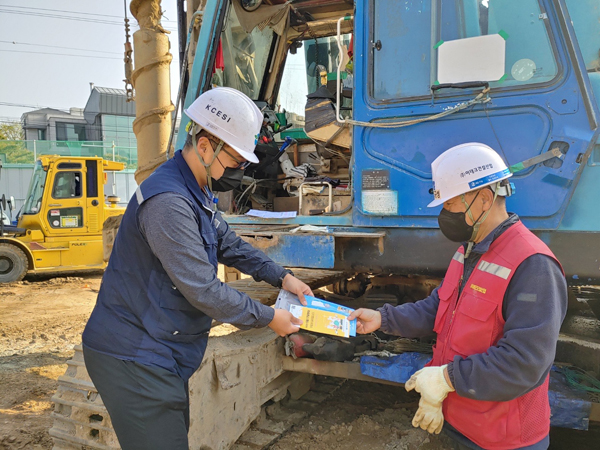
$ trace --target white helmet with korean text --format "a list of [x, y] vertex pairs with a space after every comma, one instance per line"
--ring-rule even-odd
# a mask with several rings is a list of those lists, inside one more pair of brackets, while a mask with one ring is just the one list
[[226, 87], [216, 87], [202, 94], [184, 111], [190, 119], [202, 128], [231, 147], [241, 156], [249, 162], [257, 163], [258, 159], [254, 152], [263, 121], [263, 114], [251, 99], [241, 92], [235, 89]]
[[434, 199], [427, 207], [436, 207], [455, 197], [490, 185], [496, 194], [500, 196], [507, 196], [511, 195], [510, 185], [501, 185], [500, 182], [512, 176], [511, 172], [501, 157], [490, 147], [481, 143], [464, 143], [448, 149], [435, 159], [432, 164], [432, 176], [434, 184]]

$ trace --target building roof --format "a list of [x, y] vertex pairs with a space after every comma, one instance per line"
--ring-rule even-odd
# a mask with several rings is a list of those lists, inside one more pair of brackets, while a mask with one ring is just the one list
[[22, 115], [39, 114], [57, 114], [59, 115], [70, 114], [66, 111], [64, 111], [53, 108], [43, 108], [27, 112]]
[[69, 112], [52, 108], [43, 108], [36, 110], [27, 112], [22, 114], [21, 121], [24, 128], [46, 128], [50, 119], [53, 118], [67, 118], [75, 120], [73, 121], [82, 120], [81, 116], [74, 115]]
[[126, 90], [113, 88], [101, 87], [98, 87], [100, 86], [92, 88], [102, 94], [110, 94], [126, 96]]
[[130, 116], [135, 117], [135, 102], [126, 102], [126, 91], [123, 89], [119, 89], [100, 87], [94, 87], [89, 98], [84, 110], [84, 116], [87, 122], [93, 124], [96, 118], [100, 114], [105, 114], [123, 116]]

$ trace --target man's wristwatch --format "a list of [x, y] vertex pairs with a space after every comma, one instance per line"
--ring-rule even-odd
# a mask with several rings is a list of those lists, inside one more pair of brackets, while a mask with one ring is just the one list
[[294, 276], [294, 274], [291, 270], [287, 269], [285, 269], [279, 277], [277, 287], [282, 288], [284, 278], [285, 278], [287, 274]]

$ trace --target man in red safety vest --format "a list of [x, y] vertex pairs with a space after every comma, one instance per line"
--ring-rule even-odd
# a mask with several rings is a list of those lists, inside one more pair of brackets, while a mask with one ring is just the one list
[[437, 334], [432, 360], [406, 383], [406, 390], [414, 389], [422, 395], [412, 425], [437, 434], [443, 429], [457, 442], [458, 448], [503, 450], [518, 449], [538, 450], [547, 449], [549, 444], [550, 410], [548, 396], [549, 372], [553, 363], [559, 330], [567, 309], [567, 286], [562, 267], [548, 247], [522, 224], [517, 215], [506, 211], [505, 198], [513, 194], [508, 178], [512, 175], [503, 160], [492, 148], [480, 143], [466, 143], [445, 151], [432, 164], [435, 200], [428, 207], [443, 206], [438, 219], [441, 231], [448, 239], [462, 243], [451, 261], [441, 285], [426, 299], [397, 306], [385, 305], [378, 310], [358, 309], [349, 318], [357, 318], [357, 332], [369, 333], [381, 328], [385, 333], [413, 338]]

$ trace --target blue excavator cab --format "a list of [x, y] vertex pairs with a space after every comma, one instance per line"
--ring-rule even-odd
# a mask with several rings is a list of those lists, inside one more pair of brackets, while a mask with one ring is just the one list
[[[431, 199], [431, 162], [446, 149], [464, 142], [483, 142], [496, 149], [510, 166], [558, 148], [562, 155], [513, 174], [517, 195], [508, 199], [508, 208], [521, 216], [527, 226], [540, 230], [553, 230], [559, 227], [597, 137], [598, 111], [585, 65], [576, 45], [575, 34], [565, 8], [556, 9], [554, 3], [535, 0], [503, 1], [443, 1], [437, 2], [412, 2], [409, 8], [402, 2], [358, 2], [355, 18], [356, 41], [361, 43], [362, 61], [356, 60], [354, 119], [372, 124], [403, 120], [426, 119], [473, 99], [481, 92], [481, 88], [431, 90], [452, 67], [445, 67], [441, 59], [444, 47], [496, 34], [503, 43], [497, 50], [504, 51], [504, 71], [498, 79], [478, 80], [489, 83], [488, 101], [450, 115], [409, 126], [385, 129], [355, 126], [353, 136], [355, 197], [353, 223], [362, 226], [435, 228], [438, 209], [425, 208]], [[397, 201], [397, 207], [383, 212], [376, 207], [380, 199], [368, 193], [375, 169], [385, 169], [381, 183], [390, 188], [379, 193]], [[489, 60], [467, 61], [474, 64], [473, 70], [461, 72], [454, 83], [479, 81], [468, 78], [483, 65], [495, 63], [492, 54]], [[373, 48], [371, 42], [381, 42], [380, 48]], [[369, 178], [365, 184], [363, 173]]]
[[[600, 211], [595, 206], [600, 188], [599, 99], [600, 93], [600, 6], [596, 0], [415, 0], [401, 2], [366, 0], [354, 1], [354, 10], [345, 2], [329, 2], [327, 8], [318, 8], [308, 1], [295, 1], [289, 25], [295, 34], [287, 41], [267, 27], [244, 31], [243, 11], [234, 3], [223, 0], [208, 3], [202, 17], [184, 107], [213, 85], [225, 85], [244, 89], [265, 111], [265, 121], [284, 116], [278, 107], [282, 90], [298, 89], [296, 97], [327, 88], [335, 102], [338, 59], [352, 56], [344, 62], [341, 113], [352, 130], [348, 152], [337, 153], [348, 161], [350, 203], [336, 213], [301, 213], [292, 218], [252, 218], [237, 210], [225, 218], [248, 237], [261, 235], [261, 247], [278, 262], [291, 266], [350, 269], [375, 273], [397, 273], [442, 276], [455, 247], [439, 233], [437, 218], [440, 208], [426, 208], [432, 197], [431, 162], [446, 149], [463, 142], [480, 141], [494, 148], [515, 171], [512, 181], [517, 193], [507, 200], [508, 210], [514, 212], [558, 254], [571, 283], [599, 281]], [[298, 55], [304, 54], [305, 83], [282, 81], [288, 68], [297, 65]], [[252, 176], [230, 202], [265, 189], [269, 182]], [[341, 54], [334, 42], [337, 19], [347, 17], [341, 33], [349, 55]], [[302, 225], [327, 226], [326, 231], [290, 235], [286, 230]], [[519, 164], [537, 157], [538, 163], [519, 169]], [[305, 130], [296, 129], [293, 138], [306, 138]], [[280, 196], [283, 173], [278, 171], [279, 186], [273, 185]], [[182, 148], [186, 134], [179, 133], [177, 148]], [[276, 237], [265, 244], [265, 232]], [[190, 120], [183, 114], [181, 130]], [[322, 25], [309, 28], [308, 21]], [[259, 198], [270, 204], [266, 194]], [[465, 171], [478, 168], [465, 166]]]

